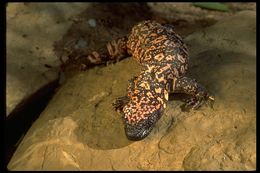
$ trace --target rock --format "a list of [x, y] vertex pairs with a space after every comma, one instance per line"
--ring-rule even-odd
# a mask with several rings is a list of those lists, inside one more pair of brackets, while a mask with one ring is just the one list
[[6, 115], [7, 117], [20, 104], [44, 86], [53, 81], [57, 80], [58, 76], [60, 62], [59, 61], [53, 50], [53, 42], [61, 38], [71, 24], [70, 17], [87, 8], [88, 4], [76, 3], [72, 4], [62, 3], [52, 4], [54, 3], [10, 3], [7, 7], [7, 76], [7, 81], [6, 85], [7, 97], [6, 106], [7, 110]]
[[7, 166], [9, 170], [256, 170], [256, 82], [255, 55], [256, 47], [255, 42], [256, 12], [246, 11], [219, 22], [215, 25], [204, 30], [193, 34], [185, 39], [190, 48], [191, 67], [189, 71], [189, 75], [196, 78], [201, 83], [215, 96], [214, 108], [204, 107], [196, 111], [182, 112], [180, 108], [181, 102], [175, 100], [169, 101], [166, 111], [149, 136], [143, 140], [135, 142], [127, 140], [121, 118], [113, 109], [111, 104], [115, 98], [126, 94], [127, 81], [134, 75], [139, 73], [139, 65], [132, 59], [125, 59], [115, 64], [111, 64], [105, 67], [96, 67], [86, 72], [81, 72], [65, 82], [53, 98], [45, 110], [27, 133]]
[[186, 20], [190, 22], [198, 22], [201, 20], [209, 19], [218, 20], [232, 15], [234, 11], [249, 10], [256, 10], [256, 4], [253, 2], [240, 4], [242, 3], [224, 3], [230, 10], [230, 12], [226, 12], [224, 13], [220, 11], [214, 10], [210, 10], [197, 7], [192, 4], [194, 3], [186, 2], [182, 3], [160, 2], [148, 2], [147, 4], [150, 8], [152, 12], [156, 14], [156, 16], [164, 16], [165, 19], [170, 20]]
[[214, 24], [218, 21], [226, 18], [233, 15], [239, 11], [246, 10], [251, 10], [256, 11], [256, 3], [253, 2], [249, 3], [224, 3], [230, 10], [227, 12], [223, 12], [214, 10], [210, 10], [197, 7], [193, 5], [193, 3], [188, 2], [180, 3], [182, 2], [177, 3], [167, 2], [149, 2], [147, 3], [153, 15], [152, 18], [162, 23], [169, 23], [173, 25], [176, 32], [177, 33], [184, 37], [196, 31], [199, 31], [206, 27], [210, 26]]

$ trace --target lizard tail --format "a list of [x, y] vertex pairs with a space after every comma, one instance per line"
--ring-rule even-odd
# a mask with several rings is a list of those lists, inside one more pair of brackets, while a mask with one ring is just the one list
[[90, 63], [95, 64], [100, 64], [109, 61], [117, 61], [127, 56], [128, 55], [127, 48], [127, 37], [123, 37], [119, 38], [107, 43], [106, 48], [99, 51], [94, 51], [87, 56], [87, 60], [88, 59]]

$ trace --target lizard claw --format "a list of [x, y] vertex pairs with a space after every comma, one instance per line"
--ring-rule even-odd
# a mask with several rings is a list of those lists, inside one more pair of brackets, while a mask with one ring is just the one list
[[206, 105], [213, 109], [213, 106], [215, 98], [213, 96], [209, 95], [207, 98], [206, 103]]

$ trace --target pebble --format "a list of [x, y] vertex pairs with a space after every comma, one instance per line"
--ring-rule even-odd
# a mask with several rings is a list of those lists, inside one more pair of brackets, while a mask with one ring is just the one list
[[88, 23], [91, 27], [96, 27], [96, 20], [94, 19], [90, 19], [89, 18]]

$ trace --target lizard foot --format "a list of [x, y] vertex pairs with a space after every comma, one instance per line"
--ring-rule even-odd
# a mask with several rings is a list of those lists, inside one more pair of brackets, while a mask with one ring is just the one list
[[186, 102], [185, 104], [181, 106], [182, 111], [188, 112], [188, 111], [192, 110], [196, 110], [202, 106], [204, 104], [209, 107], [213, 108], [214, 98], [214, 97], [208, 94], [205, 94], [205, 96], [192, 97], [192, 98], [184, 100]]
[[126, 96], [122, 96], [124, 97], [119, 97], [115, 99], [115, 100], [112, 104], [112, 105], [116, 111], [122, 112], [124, 106], [129, 102], [129, 98]]

